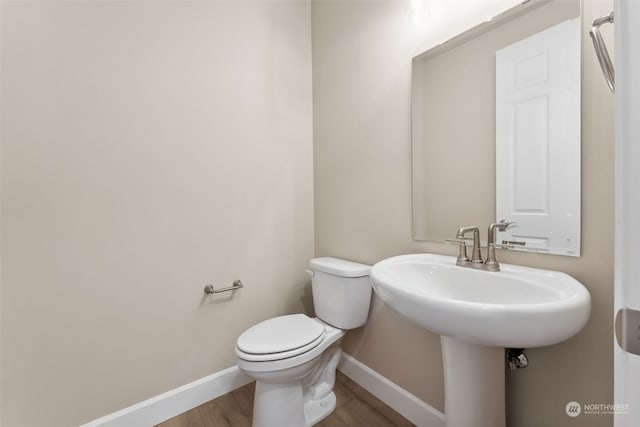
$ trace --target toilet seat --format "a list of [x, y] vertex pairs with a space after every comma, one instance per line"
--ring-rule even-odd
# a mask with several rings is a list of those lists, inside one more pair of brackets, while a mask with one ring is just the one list
[[325, 329], [321, 323], [302, 314], [293, 314], [269, 319], [259, 323], [246, 331], [238, 339], [236, 345], [236, 352], [239, 357], [244, 360], [257, 362], [274, 361], [294, 357], [306, 353], [319, 345], [324, 340]]

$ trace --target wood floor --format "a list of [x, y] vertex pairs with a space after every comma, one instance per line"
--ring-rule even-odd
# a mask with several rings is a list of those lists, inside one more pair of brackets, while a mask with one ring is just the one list
[[[408, 427], [414, 425], [347, 377], [338, 372], [336, 384], [334, 389], [337, 399], [337, 408], [332, 414], [316, 426], [321, 427]], [[255, 383], [251, 383], [243, 387], [166, 421], [155, 427], [251, 427], [253, 397]]]

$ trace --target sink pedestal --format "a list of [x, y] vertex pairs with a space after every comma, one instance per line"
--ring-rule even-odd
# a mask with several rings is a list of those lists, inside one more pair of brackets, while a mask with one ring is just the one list
[[445, 387], [445, 411], [446, 427], [505, 427], [505, 375], [504, 348], [483, 346], [447, 336], [441, 334], [441, 341], [443, 354]]

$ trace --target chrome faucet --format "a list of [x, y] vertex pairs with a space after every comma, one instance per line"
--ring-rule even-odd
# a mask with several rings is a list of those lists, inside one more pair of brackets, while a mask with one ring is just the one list
[[473, 242], [472, 255], [471, 260], [466, 261], [476, 265], [483, 263], [480, 245], [479, 231], [479, 227], [475, 226], [469, 226], [467, 227], [463, 227], [458, 230], [456, 237], [458, 239], [466, 239], [465, 235], [469, 232], [473, 232]]
[[496, 247], [501, 248], [513, 248], [513, 245], [502, 245], [496, 243], [496, 230], [500, 231], [504, 231], [511, 226], [515, 224], [514, 222], [507, 222], [506, 220], [502, 220], [501, 222], [495, 223], [490, 224], [488, 230], [487, 253], [487, 258], [485, 262], [486, 269], [490, 271], [499, 271], [500, 269], [498, 261], [496, 260], [495, 249]]
[[[460, 228], [457, 233], [455, 240], [445, 240], [445, 243], [450, 243], [459, 245], [460, 250], [455, 264], [459, 266], [477, 268], [490, 271], [500, 271], [499, 263], [496, 261], [495, 248], [513, 248], [513, 245], [502, 245], [496, 243], [496, 230], [503, 231], [516, 223], [503, 220], [497, 223], [493, 223], [489, 225], [487, 247], [487, 259], [483, 262], [480, 244], [479, 231], [479, 227], [475, 226], [469, 226]], [[471, 240], [465, 235], [470, 232], [473, 232], [473, 246], [471, 259], [468, 258], [466, 250], [466, 244], [465, 240]]]

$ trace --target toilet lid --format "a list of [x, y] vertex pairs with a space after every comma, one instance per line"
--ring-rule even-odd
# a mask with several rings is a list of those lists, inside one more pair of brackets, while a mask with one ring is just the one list
[[305, 352], [318, 345], [322, 340], [325, 330], [321, 323], [302, 314], [295, 314], [273, 318], [259, 323], [249, 329], [240, 336], [237, 341], [237, 348], [244, 353], [256, 355], [272, 355], [277, 358], [278, 354], [286, 352], [288, 358]]

